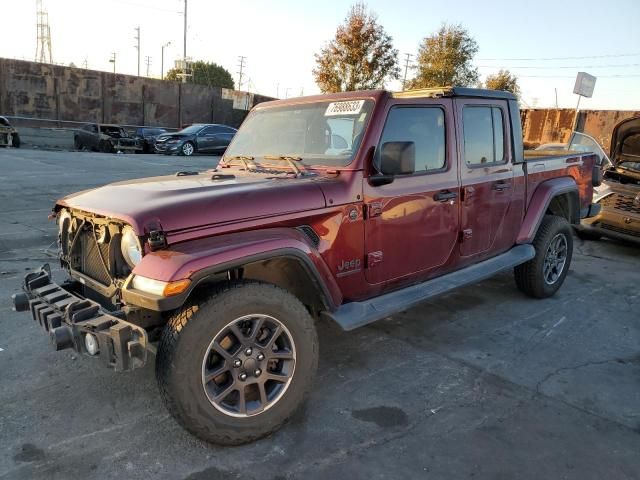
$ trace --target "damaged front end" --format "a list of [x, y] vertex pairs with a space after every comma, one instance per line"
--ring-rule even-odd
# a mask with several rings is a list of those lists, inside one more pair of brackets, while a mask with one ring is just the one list
[[48, 264], [26, 275], [23, 286], [24, 292], [12, 295], [14, 311], [30, 311], [32, 316], [50, 336], [50, 341], [56, 350], [72, 349], [77, 352], [101, 358], [106, 365], [117, 371], [125, 371], [139, 368], [145, 365], [150, 346], [145, 329], [121, 318], [122, 312], [107, 312], [99, 304], [84, 297], [80, 291], [82, 286], [79, 282], [69, 281], [59, 285], [52, 281], [50, 268]]

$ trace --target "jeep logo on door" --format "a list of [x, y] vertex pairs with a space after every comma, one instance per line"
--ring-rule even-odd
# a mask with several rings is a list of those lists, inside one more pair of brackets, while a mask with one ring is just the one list
[[350, 260], [342, 260], [341, 264], [337, 266], [338, 270], [338, 276], [340, 276], [355, 272], [360, 270], [361, 260], [359, 259], [352, 259]]

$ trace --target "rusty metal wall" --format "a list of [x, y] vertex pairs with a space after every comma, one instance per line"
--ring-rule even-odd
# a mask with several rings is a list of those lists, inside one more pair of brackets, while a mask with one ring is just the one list
[[193, 123], [223, 123], [238, 127], [252, 106], [272, 98], [245, 92], [188, 84], [82, 69], [0, 58], [0, 115], [20, 116], [69, 121], [115, 123], [129, 125], [154, 125], [174, 128]]
[[[575, 121], [575, 109], [528, 109], [521, 112], [524, 141], [528, 147], [532, 147], [547, 143], [564, 143], [568, 141]], [[640, 115], [640, 111], [594, 110], [581, 110], [577, 121], [577, 130], [585, 133], [595, 138], [607, 153], [609, 150], [612, 131], [616, 124], [624, 119]]]

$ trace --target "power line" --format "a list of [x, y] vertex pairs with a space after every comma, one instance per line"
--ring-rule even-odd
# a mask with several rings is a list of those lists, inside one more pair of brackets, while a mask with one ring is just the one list
[[542, 60], [546, 61], [553, 60], [572, 60], [585, 59], [606, 58], [629, 57], [640, 56], [640, 53], [626, 53], [622, 54], [616, 54], [598, 55], [582, 56], [560, 57], [549, 57], [527, 58], [485, 58], [477, 59], [480, 61], [531, 61]]
[[153, 10], [176, 14], [180, 13], [182, 13], [177, 10], [173, 10], [159, 7], [151, 5], [137, 3], [126, 0], [112, 0], [122, 4], [141, 8], [148, 9], [153, 9]]
[[478, 65], [479, 68], [497, 68], [520, 69], [571, 69], [594, 68], [621, 68], [636, 67], [640, 66], [640, 63], [636, 63], [634, 64], [620, 64], [598, 65], [576, 65], [568, 66], [564, 65], [560, 66], [532, 66], [528, 65], [524, 66], [520, 66], [500, 67], [496, 65]]
[[[570, 78], [575, 79], [575, 74], [574, 76], [552, 75], [516, 75], [520, 78]], [[599, 75], [598, 78], [633, 78], [640, 77], [640, 74], [632, 74], [628, 75]]]

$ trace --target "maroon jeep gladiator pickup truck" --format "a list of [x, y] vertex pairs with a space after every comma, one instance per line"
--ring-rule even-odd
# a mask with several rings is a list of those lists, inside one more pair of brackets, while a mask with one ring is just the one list
[[524, 153], [518, 104], [513, 94], [456, 87], [394, 93], [383, 91], [352, 92], [262, 103], [251, 111], [216, 170], [120, 182], [64, 197], [53, 208], [59, 231], [59, 259], [69, 278], [63, 283], [54, 283], [48, 264], [28, 274], [13, 300], [16, 311], [28, 310], [47, 332], [56, 350], [69, 348], [100, 359], [119, 372], [143, 366], [152, 352], [160, 391], [170, 412], [183, 427], [204, 440], [224, 444], [237, 444], [263, 437], [282, 425], [302, 402], [313, 384], [320, 351], [314, 321], [331, 321], [348, 330], [385, 318], [434, 296], [479, 281], [504, 270], [514, 269], [516, 287], [534, 298], [551, 297], [563, 283], [571, 262], [573, 246], [571, 225], [599, 212], [591, 202], [593, 187], [601, 181], [594, 155], [565, 152], [560, 156], [542, 156], [544, 152]]

